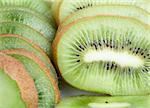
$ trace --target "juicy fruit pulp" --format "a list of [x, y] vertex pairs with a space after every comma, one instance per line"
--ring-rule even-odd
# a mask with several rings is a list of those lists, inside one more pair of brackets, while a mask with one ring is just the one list
[[0, 90], [0, 108], [26, 108], [26, 106], [21, 97], [20, 91], [15, 81], [14, 81], [6, 74], [5, 73], [3, 69], [0, 69], [0, 87], [1, 85]]
[[42, 14], [40, 15], [44, 15], [46, 17], [51, 18], [52, 16], [51, 10], [50, 12], [49, 9], [50, 11], [50, 7], [46, 4], [47, 3], [42, 0], [0, 0], [0, 7], [4, 7], [2, 8], [9, 7], [20, 7], [28, 9], [36, 12]]
[[84, 9], [78, 12], [76, 12], [72, 14], [66, 18], [65, 19], [63, 23], [62, 21], [62, 26], [66, 25], [72, 22], [81, 18], [92, 16], [101, 15], [113, 15], [120, 16], [131, 17], [139, 20], [145, 23], [150, 25], [150, 14], [147, 12], [135, 6], [125, 5], [97, 5], [99, 6], [90, 7], [86, 9]]
[[97, 17], [92, 17], [85, 19], [80, 20], [65, 27], [58, 33], [55, 40], [53, 44], [54, 52], [55, 59], [62, 76], [67, 82], [75, 87], [85, 90], [89, 91], [100, 92], [109, 94], [114, 95], [133, 95], [150, 94], [150, 86], [149, 82], [150, 76], [149, 72], [150, 52], [150, 32], [149, 27], [144, 24], [134, 19], [114, 16], [95, 16]]
[[53, 86], [51, 82], [48, 77], [38, 64], [37, 64], [32, 60], [29, 58], [22, 55], [16, 54], [10, 54], [10, 56], [11, 56], [18, 60], [24, 65], [26, 69], [34, 80], [36, 88], [37, 88], [38, 94], [38, 100], [39, 98], [38, 104], [38, 108], [49, 108], [54, 106], [55, 100], [55, 95]]
[[150, 105], [150, 96], [127, 96], [111, 97], [103, 96], [105, 97], [91, 96], [79, 96], [77, 97], [72, 97], [66, 98], [55, 107], [58, 108], [148, 108]]
[[32, 28], [36, 30], [38, 32], [39, 32], [45, 36], [45, 38], [46, 38], [52, 42], [53, 39], [56, 31], [54, 27], [46, 21], [41, 19], [40, 18], [33, 15], [28, 12], [16, 10], [9, 10], [11, 11], [7, 10], [9, 11], [5, 10], [7, 11], [0, 11], [0, 21], [3, 22], [10, 22], [10, 21], [23, 24], [27, 25]]
[[46, 55], [41, 49], [37, 47], [32, 43], [30, 41], [24, 40], [26, 39], [19, 37], [21, 36], [11, 35], [0, 35], [0, 50], [15, 49], [26, 49], [27, 51], [31, 51], [33, 53], [42, 60], [49, 69], [52, 70], [52, 74], [55, 79], [57, 79], [57, 77], [54, 69], [52, 65], [53, 64], [51, 64], [49, 59]]
[[33, 41], [33, 43], [37, 45], [45, 51], [43, 52], [46, 52], [50, 57], [52, 54], [50, 41], [47, 40], [49, 39], [47, 39], [40, 33], [26, 25], [20, 23], [12, 22], [1, 22], [0, 25], [0, 34], [15, 34], [26, 38], [32, 41]]
[[61, 5], [59, 7], [58, 13], [58, 17], [59, 23], [62, 23], [66, 17], [73, 13], [78, 12], [81, 10], [88, 9], [86, 8], [93, 7], [99, 5], [106, 5], [104, 4], [111, 5], [131, 5], [139, 7], [149, 12], [150, 12], [150, 6], [149, 8], [150, 3], [149, 0], [125, 0], [127, 1], [123, 0], [62, 0]]

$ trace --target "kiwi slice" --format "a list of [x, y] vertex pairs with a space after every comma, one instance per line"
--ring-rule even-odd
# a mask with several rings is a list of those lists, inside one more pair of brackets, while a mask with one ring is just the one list
[[59, 9], [57, 12], [58, 14], [58, 18], [57, 16], [59, 23], [60, 24], [66, 17], [75, 12], [77, 12], [81, 10], [83, 10], [87, 8], [96, 6], [97, 5], [103, 5], [107, 4], [110, 5], [108, 4], [115, 5], [113, 4], [120, 5], [134, 5], [139, 7], [149, 12], [150, 12], [150, 6], [149, 8], [150, 3], [149, 0], [126, 0], [128, 1], [122, 0], [62, 0], [61, 4], [60, 2], [61, 6], [60, 4]]
[[0, 11], [16, 11], [14, 10], [26, 12], [33, 15], [38, 18], [49, 24], [51, 24], [55, 29], [56, 27], [56, 26], [53, 16], [52, 18], [48, 18], [44, 16], [39, 13], [28, 9], [23, 7], [0, 7]]
[[[7, 53], [5, 53], [16, 59], [23, 64], [25, 68], [28, 72], [29, 74], [34, 80], [35, 85], [38, 92], [38, 108], [50, 108], [54, 107], [55, 101], [55, 95], [54, 86], [57, 86], [55, 85], [54, 85], [54, 81], [52, 77], [51, 77], [49, 73], [45, 73], [48, 71], [44, 71], [40, 65], [34, 61], [35, 60], [31, 58], [33, 57], [26, 56], [25, 52], [24, 54], [19, 53], [19, 50], [18, 52], [14, 51], [7, 51]], [[49, 78], [48, 76], [49, 74]]]
[[6, 35], [0, 35], [0, 50], [4, 50], [17, 49], [25, 49], [33, 53], [38, 57], [39, 57], [40, 60], [44, 62], [47, 67], [51, 70], [52, 74], [52, 75], [57, 81], [57, 76], [55, 70], [50, 61], [48, 57], [43, 51], [44, 50], [42, 50], [37, 46], [30, 41], [18, 35], [10, 34]]
[[[11, 50], [4, 50], [0, 52], [2, 52], [13, 57], [17, 59], [23, 56], [24, 58], [27, 58], [31, 60], [33, 62], [34, 60], [34, 64], [37, 66], [31, 68], [30, 66], [27, 67], [31, 75], [32, 76], [33, 76], [33, 79], [36, 79], [37, 76], [35, 72], [38, 71], [37, 69], [41, 70], [39, 71], [39, 75], [42, 71], [42, 73], [41, 77], [44, 73], [44, 77], [46, 77], [47, 76], [51, 82], [52, 86], [53, 84], [52, 88], [54, 88], [54, 92], [55, 98], [56, 103], [58, 103], [60, 99], [60, 93], [58, 87], [58, 85], [56, 81], [52, 76], [50, 71], [44, 63], [34, 54], [26, 50], [22, 49], [13, 49]], [[31, 65], [33, 63], [28, 62], [28, 63], [27, 62], [26, 59], [23, 61], [26, 61], [26, 62], [23, 63], [26, 63], [28, 64], [27, 65]], [[40, 97], [44, 97], [45, 96], [41, 96], [45, 94], [45, 93], [41, 95], [40, 96]], [[35, 70], [35, 67], [39, 67], [37, 68]], [[38, 84], [37, 86], [39, 85], [39, 87], [42, 87]], [[18, 59], [21, 61], [22, 63], [22, 60]], [[35, 73], [36, 76], [34, 76]], [[40, 90], [41, 92], [43, 91], [41, 90]], [[48, 99], [49, 101], [51, 100], [49, 99]]]
[[35, 44], [37, 45], [45, 51], [43, 52], [46, 52], [49, 57], [52, 57], [51, 44], [49, 40], [48, 42], [48, 38], [47, 40], [43, 35], [32, 28], [26, 25], [20, 23], [12, 22], [1, 22], [0, 25], [0, 34], [14, 34], [19, 35], [26, 38], [30, 40]]
[[2, 22], [6, 22], [7, 20], [7, 22], [11, 21], [24, 24], [27, 25], [36, 30], [42, 34], [49, 40], [51, 41], [49, 42], [52, 42], [54, 38], [56, 30], [55, 29], [52, 25], [43, 20], [42, 20], [35, 16], [27, 12], [23, 11], [15, 10], [6, 11], [8, 10], [4, 11], [0, 11], [0, 21]]
[[37, 92], [36, 88], [35, 87], [34, 82], [31, 77], [30, 77], [22, 64], [13, 58], [6, 55], [2, 53], [0, 53], [0, 86], [1, 84], [0, 93], [0, 107], [3, 108], [37, 108], [38, 103]]
[[54, 60], [56, 64], [59, 69], [62, 76], [69, 84], [80, 89], [90, 91], [109, 94], [114, 95], [142, 95], [150, 93], [150, 86], [149, 82], [150, 76], [149, 72], [150, 72], [149, 64], [150, 60], [150, 27], [143, 23], [135, 19], [118, 16], [96, 16], [92, 17], [84, 18], [74, 22], [66, 26], [60, 31], [57, 34], [52, 46], [53, 50]]
[[63, 23], [62, 21], [62, 24], [63, 26], [68, 24], [72, 22], [81, 18], [92, 16], [103, 15], [112, 15], [121, 16], [132, 17], [141, 21], [145, 23], [150, 25], [150, 14], [146, 11], [138, 7], [129, 5], [100, 5], [98, 6], [90, 7], [86, 9], [81, 10], [78, 12], [74, 12], [76, 13], [72, 14], [65, 19]]
[[41, 14], [41, 15], [45, 15], [43, 16], [50, 18], [52, 17], [51, 8], [52, 7], [48, 7], [50, 6], [43, 0], [0, 0], [0, 7], [4, 8], [7, 7], [20, 7], [25, 8], [29, 10], [34, 11]]
[[114, 97], [104, 96], [98, 97], [100, 96], [77, 96], [75, 97], [68, 97], [64, 99], [60, 102], [61, 103], [57, 105], [56, 108], [148, 108], [150, 105], [150, 96], [118, 96]]
[[59, 13], [58, 12], [61, 4], [63, 0], [55, 0], [52, 5], [52, 12], [54, 17], [57, 24], [58, 26], [59, 24], [59, 18], [58, 17]]

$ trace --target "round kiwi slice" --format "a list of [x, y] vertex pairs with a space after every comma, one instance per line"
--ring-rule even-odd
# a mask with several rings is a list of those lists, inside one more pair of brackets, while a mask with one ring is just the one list
[[121, 16], [132, 17], [137, 19], [145, 23], [150, 25], [150, 14], [146, 11], [138, 7], [129, 5], [97, 5], [99, 6], [90, 7], [86, 9], [81, 10], [78, 12], [76, 12], [68, 16], [64, 21], [63, 23], [62, 21], [62, 26], [66, 25], [74, 21], [84, 17], [94, 16], [101, 15], [114, 15]]
[[106, 96], [98, 97], [100, 96], [77, 96], [75, 97], [68, 97], [62, 100], [56, 107], [57, 108], [148, 108], [150, 105], [150, 96], [118, 96], [114, 97]]
[[[54, 88], [56, 88], [56, 84], [54, 80], [49, 73], [49, 71], [45, 71], [36, 61], [33, 61], [36, 59], [32, 58], [33, 54], [29, 52], [22, 52], [22, 54], [20, 49], [20, 51], [14, 50], [8, 50], [6, 51], [5, 52], [5, 53], [16, 59], [23, 64], [25, 68], [34, 80], [34, 82], [38, 92], [38, 108], [52, 108], [54, 106], [55, 102], [55, 93]], [[58, 93], [58, 90], [57, 91]]]
[[44, 64], [51, 70], [53, 78], [54, 77], [57, 81], [57, 76], [54, 68], [51, 63], [51, 62], [48, 57], [43, 51], [44, 50], [42, 50], [37, 46], [30, 41], [18, 35], [11, 34], [7, 34], [5, 35], [0, 35], [0, 50], [4, 50], [15, 49], [19, 49], [17, 48], [21, 49], [25, 49], [33, 53], [38, 57], [39, 57], [40, 60], [44, 62], [42, 63], [46, 63]]
[[22, 64], [13, 58], [6, 55], [2, 53], [0, 53], [0, 86], [1, 84], [0, 92], [0, 107], [3, 108], [38, 108], [38, 98], [37, 91], [35, 87], [34, 82], [31, 77], [30, 77]]
[[60, 31], [57, 34], [52, 46], [53, 50], [53, 54], [55, 58], [55, 62], [62, 76], [67, 82], [73, 86], [84, 90], [109, 94], [114, 95], [141, 95], [150, 93], [150, 86], [149, 82], [150, 76], [150, 63], [149, 65], [150, 59], [150, 28], [145, 24], [135, 19], [131, 18], [124, 17], [118, 16], [97, 16], [91, 17], [81, 19], [70, 24], [66, 26]]
[[60, 25], [61, 22], [62, 24], [62, 22], [66, 17], [75, 12], [77, 12], [81, 10], [83, 10], [87, 8], [96, 6], [97, 5], [103, 5], [107, 4], [110, 5], [108, 4], [115, 5], [113, 4], [120, 5], [134, 5], [139, 7], [149, 12], [150, 12], [150, 6], [149, 8], [150, 3], [149, 0], [125, 0], [127, 1], [123, 0], [62, 0], [60, 7], [59, 5], [59, 10], [57, 11], [58, 13], [58, 18], [57, 16]]
[[51, 18], [52, 16], [51, 7], [49, 7], [49, 5], [43, 0], [0, 0], [0, 7], [4, 8], [7, 7], [20, 7], [28, 9], [32, 11], [34, 11], [40, 13], [40, 14], [45, 16], [46, 17]]
[[[52, 76], [51, 73], [53, 72], [49, 72], [52, 70], [49, 70], [45, 64], [34, 54], [26, 50], [22, 49], [14, 49], [10, 50], [6, 50], [0, 51], [1, 52], [2, 52], [13, 57], [17, 59], [23, 56], [26, 58], [31, 59], [29, 60], [34, 61], [34, 65], [35, 63], [38, 68], [35, 68], [41, 70], [38, 72], [42, 72], [43, 75], [43, 73], [46, 74], [43, 76], [47, 75], [53, 86], [52, 88], [54, 88], [55, 99], [56, 103], [58, 103], [60, 99], [60, 94], [57, 82], [56, 81]], [[29, 68], [26, 70], [30, 70], [31, 74], [31, 76], [35, 77], [34, 75], [37, 70], [33, 69], [36, 67], [32, 67], [32, 69], [30, 66], [26, 67]], [[28, 63], [30, 62], [25, 61], [27, 62], [23, 62], [26, 63], [27, 63], [27, 66], [28, 65], [30, 65], [33, 63], [29, 64]], [[19, 59], [21, 62], [23, 61]], [[49, 101], [51, 100], [49, 99], [48, 99]], [[40, 91], [42, 92], [41, 89]], [[41, 94], [40, 96], [42, 97]], [[34, 77], [33, 79], [35, 79]], [[33, 71], [35, 72], [32, 72]]]
[[9, 22], [11, 21], [24, 24], [27, 25], [36, 30], [42, 34], [49, 40], [51, 41], [49, 42], [52, 42], [54, 38], [56, 30], [56, 28], [55, 28], [50, 24], [43, 20], [42, 20], [39, 18], [27, 12], [18, 10], [7, 10], [3, 11], [4, 10], [0, 11], [0, 22]]
[[51, 58], [52, 56], [51, 45], [50, 41], [43, 36], [44, 35], [38, 32], [32, 28], [26, 25], [20, 23], [12, 22], [0, 22], [0, 34], [14, 34], [19, 35], [26, 38], [30, 40], [35, 44], [37, 45], [44, 50], [44, 53], [45, 51], [47, 55]]

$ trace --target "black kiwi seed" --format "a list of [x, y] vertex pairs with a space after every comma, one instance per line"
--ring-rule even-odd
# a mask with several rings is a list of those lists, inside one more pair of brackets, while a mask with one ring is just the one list
[[83, 50], [84, 50], [84, 47], [81, 45], [79, 45], [79, 48]]
[[77, 60], [77, 62], [80, 62], [80, 60]]
[[78, 57], [81, 56], [77, 54], [76, 56]]
[[105, 101], [105, 103], [110, 103], [107, 101]]

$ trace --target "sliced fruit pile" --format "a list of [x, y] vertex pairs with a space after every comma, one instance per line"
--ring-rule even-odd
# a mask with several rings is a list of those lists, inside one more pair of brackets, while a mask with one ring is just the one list
[[52, 56], [52, 51], [51, 44], [55, 36], [56, 28], [57, 28], [54, 20], [52, 16], [51, 7], [51, 2], [46, 1], [42, 0], [0, 0], [0, 87], [0, 108], [53, 108], [60, 98], [60, 93], [58, 88], [58, 84], [56, 72], [50, 60]]
[[[101, 101], [106, 100], [100, 97], [100, 101], [89, 101], [95, 99], [90, 97], [77, 98], [70, 98], [65, 100], [58, 105], [58, 108], [149, 108], [150, 96], [146, 96], [150, 94], [150, 0], [83, 0], [55, 0], [53, 7], [53, 14], [57, 23], [59, 27], [55, 38], [52, 45], [53, 51], [53, 60], [63, 79], [72, 86], [82, 90], [93, 92], [109, 94], [110, 95], [130, 95], [129, 97], [106, 97], [110, 102], [110, 104], [105, 104]], [[133, 95], [147, 95], [142, 97], [141, 96], [137, 97], [131, 96]], [[141, 106], [135, 103], [142, 100]]]

